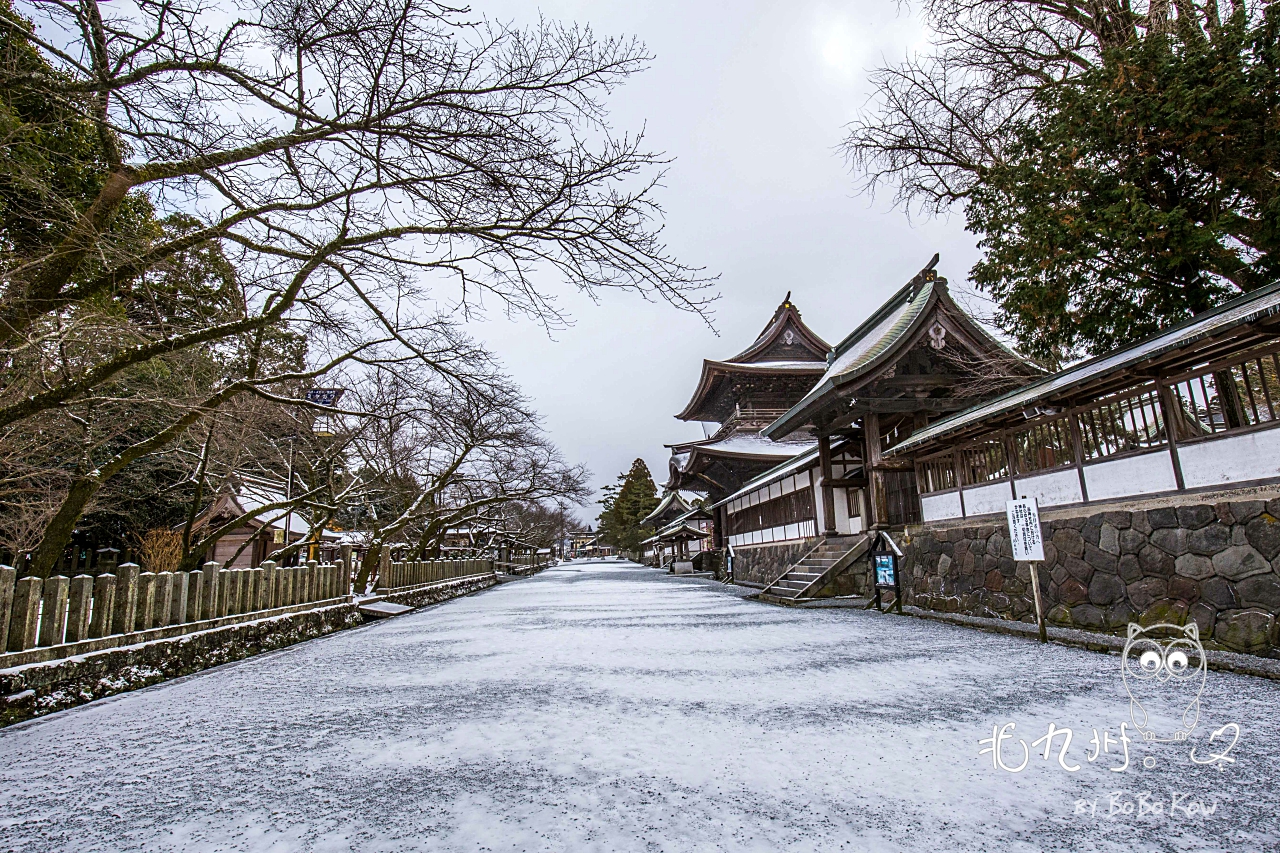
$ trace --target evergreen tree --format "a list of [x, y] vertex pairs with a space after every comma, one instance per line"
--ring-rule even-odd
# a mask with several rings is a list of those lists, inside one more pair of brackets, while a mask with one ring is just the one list
[[1104, 63], [1067, 82], [1040, 90], [1034, 117], [1023, 123], [1004, 160], [983, 173], [965, 209], [970, 230], [979, 234], [986, 257], [973, 268], [974, 282], [1000, 304], [999, 323], [1019, 340], [1027, 352], [1050, 363], [1102, 352], [1133, 341], [1280, 277], [1280, 5], [1273, 5], [1251, 20], [1240, 3], [1228, 20], [1206, 32], [1181, 20], [1173, 32], [1154, 32], [1105, 53]]
[[627, 474], [618, 476], [618, 482], [604, 488], [603, 510], [599, 517], [601, 540], [621, 551], [638, 551], [642, 540], [650, 534], [650, 530], [641, 525], [641, 521], [658, 505], [657, 490], [648, 468], [643, 459], [636, 458]]

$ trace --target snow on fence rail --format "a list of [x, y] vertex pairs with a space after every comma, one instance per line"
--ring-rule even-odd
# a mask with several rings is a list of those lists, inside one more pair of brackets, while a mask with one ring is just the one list
[[395, 590], [475, 575], [492, 573], [494, 569], [493, 561], [486, 559], [417, 561], [391, 563], [383, 567], [375, 585], [378, 590]]
[[[93, 650], [98, 644], [106, 647], [159, 638], [158, 629], [287, 608], [291, 612], [329, 605], [350, 595], [350, 580], [342, 562], [322, 565], [312, 560], [298, 567], [279, 567], [267, 560], [257, 569], [223, 569], [215, 562], [206, 563], [201, 571], [144, 573], [136, 563], [121, 564], [114, 574], [16, 578], [15, 568], [0, 565], [0, 666], [25, 664], [30, 654], [14, 658], [12, 653], [41, 650], [40, 660], [51, 660]], [[86, 641], [118, 638], [119, 642], [86, 644]]]

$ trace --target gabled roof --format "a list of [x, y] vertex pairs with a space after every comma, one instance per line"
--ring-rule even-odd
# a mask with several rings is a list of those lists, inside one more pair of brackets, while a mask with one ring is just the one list
[[[1045, 399], [1090, 389], [1090, 393], [1106, 394], [1134, 384], [1134, 376], [1129, 371], [1137, 365], [1152, 361], [1173, 350], [1227, 334], [1233, 329], [1257, 323], [1263, 319], [1280, 315], [1280, 282], [1276, 282], [1204, 312], [1128, 347], [1090, 359], [939, 421], [912, 435], [889, 450], [889, 455], [905, 452], [975, 423], [1022, 410]], [[1214, 356], [1198, 349], [1187, 354], [1188, 364], [1182, 364], [1175, 369], [1184, 369]], [[1115, 377], [1109, 384], [1105, 381], [1109, 374]]]
[[992, 350], [1021, 361], [1019, 357], [973, 320], [953, 302], [947, 290], [945, 279], [937, 277], [934, 268], [939, 258], [936, 254], [929, 265], [898, 291], [839, 344], [828, 357], [828, 366], [819, 382], [791, 409], [762, 431], [763, 436], [776, 439], [783, 438], [803, 426], [828, 403], [830, 394], [874, 375], [881, 369], [893, 363], [908, 342], [915, 340], [926, 320], [939, 307], [945, 309], [948, 319], [962, 327], [972, 339]]
[[654, 523], [670, 513], [674, 513], [673, 517], [687, 513], [691, 508], [688, 502], [675, 489], [666, 493], [654, 510], [641, 520], [640, 524], [644, 525]]
[[677, 418], [683, 420], [719, 421], [722, 416], [715, 401], [724, 393], [724, 383], [738, 376], [777, 376], [785, 383], [803, 382], [810, 377], [817, 378], [826, 368], [827, 344], [804, 324], [788, 293], [754, 343], [745, 350], [726, 360], [704, 360], [698, 385], [689, 402]]
[[[726, 361], [736, 363], [750, 363], [769, 360], [782, 360], [803, 361], [806, 353], [814, 360], [821, 360], [830, 349], [829, 345], [803, 323], [799, 310], [792, 304], [789, 291], [753, 344], [745, 350]], [[788, 330], [793, 334], [787, 338]]]

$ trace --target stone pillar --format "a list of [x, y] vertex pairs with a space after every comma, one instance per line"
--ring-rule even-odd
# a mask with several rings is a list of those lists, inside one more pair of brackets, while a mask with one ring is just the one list
[[112, 633], [117, 634], [131, 633], [135, 629], [137, 610], [137, 601], [140, 567], [133, 563], [126, 563], [119, 566], [116, 574], [115, 597], [115, 610], [113, 618]]
[[16, 568], [6, 565], [0, 565], [0, 653], [7, 649], [10, 621], [13, 605], [14, 588], [16, 581]]
[[173, 587], [172, 583], [175, 576], [173, 572], [162, 572], [157, 575], [152, 627], [163, 627], [169, 624], [169, 617], [172, 605]]
[[42, 579], [31, 576], [16, 580], [7, 650], [11, 652], [22, 651], [34, 647], [39, 639], [37, 634], [42, 587]]
[[143, 572], [138, 576], [135, 630], [144, 631], [153, 627], [155, 594], [157, 576], [150, 572]]
[[204, 618], [205, 608], [203, 597], [206, 586], [203, 570], [194, 570], [188, 573], [187, 596], [187, 606], [184, 621], [188, 623], [200, 621]]
[[172, 574], [171, 585], [171, 593], [170, 608], [166, 624], [173, 625], [180, 624], [186, 620], [188, 609], [188, 600], [190, 575], [186, 572], [176, 572]]
[[350, 543], [340, 545], [339, 550], [339, 558], [338, 563], [343, 567], [342, 572], [342, 579], [340, 580], [341, 594], [346, 595], [350, 589], [351, 585], [351, 577], [354, 571], [353, 554], [353, 547]]
[[93, 598], [94, 578], [88, 575], [78, 575], [69, 581], [69, 603], [65, 642], [70, 643], [82, 641], [90, 638], [90, 621]]
[[98, 638], [108, 636], [112, 634], [114, 627], [116, 576], [108, 572], [95, 577], [93, 583], [93, 605], [89, 628], [90, 638]]
[[39, 635], [39, 646], [54, 646], [62, 643], [66, 624], [69, 580], [66, 576], [56, 575], [45, 580], [42, 588], [43, 610]]
[[258, 610], [266, 610], [277, 606], [275, 597], [277, 568], [274, 561], [268, 560], [263, 562], [261, 567], [262, 575], [259, 590]]
[[221, 567], [216, 561], [209, 561], [202, 566], [202, 619], [216, 619], [218, 615], [218, 593]]
[[260, 566], [252, 571], [248, 602], [248, 610], [254, 612], [258, 611], [262, 609], [261, 604], [263, 580], [263, 570]]
[[227, 616], [240, 614], [240, 598], [243, 579], [243, 571], [236, 569], [229, 569], [222, 578], [226, 588], [225, 599], [221, 615]]
[[349, 587], [347, 563], [343, 559], [338, 559], [334, 565], [334, 580], [333, 597], [338, 598], [343, 597], [347, 594]]
[[314, 560], [308, 560], [305, 565], [304, 580], [304, 594], [303, 603], [308, 603], [313, 602], [319, 599], [318, 592], [318, 586], [319, 576], [318, 569], [319, 563]]

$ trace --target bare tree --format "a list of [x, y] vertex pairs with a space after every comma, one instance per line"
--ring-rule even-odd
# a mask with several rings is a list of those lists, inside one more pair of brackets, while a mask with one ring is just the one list
[[985, 169], [1002, 160], [1006, 145], [1015, 141], [1015, 129], [1035, 106], [1035, 93], [1101, 64], [1108, 49], [1129, 43], [1150, 31], [1179, 27], [1193, 33], [1220, 27], [1218, 4], [1212, 0], [1152, 0], [1147, 4], [1116, 0], [925, 0], [922, 8], [932, 33], [933, 52], [877, 69], [871, 74], [875, 93], [864, 111], [851, 124], [842, 149], [860, 175], [862, 189], [874, 190], [884, 182], [894, 187], [896, 203], [938, 213], [968, 196]]

